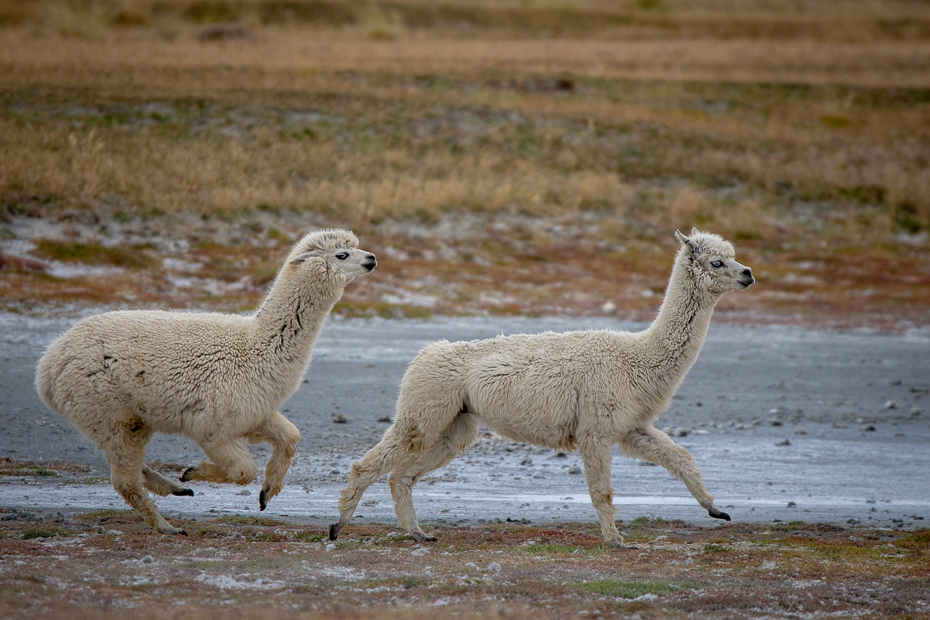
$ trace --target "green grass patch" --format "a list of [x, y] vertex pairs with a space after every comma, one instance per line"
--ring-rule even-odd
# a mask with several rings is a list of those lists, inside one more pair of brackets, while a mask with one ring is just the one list
[[318, 542], [323, 540], [327, 538], [327, 534], [323, 533], [307, 532], [296, 532], [294, 535], [294, 539], [298, 541], [305, 542]]
[[229, 515], [218, 518], [216, 521], [222, 523], [233, 525], [245, 525], [267, 527], [274, 527], [287, 526], [287, 522], [267, 517], [258, 517], [238, 515]]
[[661, 596], [682, 588], [684, 586], [665, 581], [627, 581], [616, 579], [606, 579], [604, 580], [572, 584], [574, 588], [589, 592], [626, 599], [634, 599], [647, 594]]
[[52, 526], [37, 526], [26, 529], [22, 532], [21, 537], [23, 539], [48, 538], [56, 537], [61, 535], [65, 535], [69, 532], [60, 528]]
[[0, 476], [38, 476], [59, 477], [60, 474], [43, 466], [30, 463], [15, 463], [6, 457], [0, 460]]
[[106, 521], [124, 518], [135, 513], [131, 510], [103, 509], [104, 510], [93, 511], [81, 514], [76, 517], [76, 519], [87, 522]]
[[63, 262], [79, 262], [87, 264], [108, 265], [130, 269], [143, 269], [153, 266], [155, 261], [140, 250], [118, 247], [108, 247], [97, 243], [85, 244], [70, 242], [63, 242], [43, 239], [36, 241], [35, 254], [42, 257]]

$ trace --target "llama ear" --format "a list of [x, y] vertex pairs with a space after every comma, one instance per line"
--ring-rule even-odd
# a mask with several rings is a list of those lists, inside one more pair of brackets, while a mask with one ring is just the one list
[[678, 229], [674, 233], [677, 240], [681, 243], [687, 245], [691, 245], [691, 240], [680, 232]]
[[697, 235], [701, 232], [695, 227], [692, 227], [692, 229], [690, 235], [693, 236]]
[[317, 257], [321, 257], [325, 254], [319, 250], [313, 250], [300, 254], [289, 261], [289, 264], [294, 265], [299, 265], [305, 262], [311, 258]]

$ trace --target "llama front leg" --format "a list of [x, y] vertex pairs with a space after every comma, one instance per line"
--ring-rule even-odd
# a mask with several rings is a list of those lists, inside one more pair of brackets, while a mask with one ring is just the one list
[[633, 458], [641, 458], [660, 465], [685, 484], [689, 491], [702, 507], [706, 509], [711, 517], [731, 521], [730, 516], [716, 507], [704, 484], [699, 468], [691, 455], [682, 447], [677, 444], [665, 433], [650, 426], [633, 430], [620, 440], [619, 444], [621, 449]]
[[598, 516], [605, 542], [615, 547], [622, 548], [629, 548], [617, 529], [613, 516], [617, 509], [612, 504], [613, 492], [610, 482], [610, 459], [609, 446], [604, 446], [599, 443], [585, 444], [579, 445], [579, 450], [584, 466], [584, 471], [588, 486], [591, 499]]
[[283, 487], [284, 479], [296, 450], [296, 445], [301, 437], [299, 430], [278, 411], [274, 411], [266, 419], [260, 428], [246, 437], [248, 443], [271, 443], [273, 450], [272, 454], [266, 465], [263, 483], [259, 498], [260, 510], [265, 510], [268, 501], [279, 493]]
[[193, 490], [181, 486], [169, 479], [143, 465], [142, 471], [143, 475], [143, 483], [146, 488], [156, 494], [162, 496], [172, 495], [179, 496], [194, 496]]
[[221, 483], [235, 483], [243, 486], [254, 480], [257, 472], [257, 466], [244, 441], [238, 438], [225, 438], [199, 442], [200, 447], [211, 461], [202, 461], [197, 465], [186, 469], [181, 475], [180, 480], [186, 482], [192, 480], [198, 480]]

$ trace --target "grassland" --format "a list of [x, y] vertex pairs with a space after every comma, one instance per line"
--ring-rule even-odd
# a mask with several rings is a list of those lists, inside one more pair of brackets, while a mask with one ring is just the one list
[[69, 517], [42, 517], [22, 512], [4, 514], [0, 551], [8, 566], [0, 577], [0, 610], [7, 618], [308, 618], [576, 618], [582, 615], [647, 618], [857, 617], [866, 618], [919, 618], [930, 614], [928, 558], [930, 531], [884, 531], [805, 524], [731, 525], [702, 529], [679, 522], [640, 518], [624, 525], [636, 550], [615, 550], [603, 547], [596, 527], [569, 523], [538, 527], [515, 524], [438, 528], [439, 543], [421, 546], [385, 526], [354, 526], [346, 539], [329, 545], [323, 529], [264, 518], [236, 517], [183, 524], [190, 537], [153, 536], [132, 511], [103, 510]]
[[730, 237], [760, 277], [758, 288], [721, 306], [725, 319], [901, 329], [930, 323], [930, 11], [921, 2], [781, 2], [705, 0], [698, 2], [370, 2], [141, 0], [31, 3], [0, 1], [0, 287], [8, 310], [23, 311], [91, 305], [244, 309], [255, 305], [289, 243], [310, 226], [351, 226], [382, 259], [379, 276], [350, 290], [340, 312], [353, 315], [426, 316], [432, 313], [599, 313], [608, 300], [622, 317], [646, 319], [654, 312], [669, 267], [674, 228], [704, 227]]

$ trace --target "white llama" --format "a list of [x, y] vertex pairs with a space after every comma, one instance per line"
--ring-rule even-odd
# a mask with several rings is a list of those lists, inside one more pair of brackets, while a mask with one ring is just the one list
[[390, 470], [389, 485], [400, 525], [418, 541], [433, 540], [420, 529], [410, 497], [413, 485], [427, 473], [448, 463], [476, 439], [479, 419], [503, 436], [518, 441], [559, 450], [580, 451], [591, 498], [606, 542], [616, 546], [625, 546], [614, 522], [610, 473], [610, 446], [616, 443], [624, 453], [659, 464], [682, 481], [712, 518], [731, 519], [714, 505], [692, 456], [652, 424], [668, 404], [698, 356], [708, 330], [713, 308], [724, 293], [749, 287], [754, 281], [750, 269], [735, 261], [733, 246], [718, 236], [693, 230], [689, 238], [676, 231], [680, 246], [659, 315], [646, 331], [635, 333], [607, 330], [508, 336], [465, 342], [438, 341], [424, 348], [412, 362], [403, 378], [394, 422], [378, 445], [353, 464], [346, 489], [341, 492], [339, 521], [329, 529], [333, 541], [350, 520], [365, 489]]
[[169, 524], [160, 514], [143, 487], [159, 495], [194, 495], [192, 490], [179, 485], [145, 466], [145, 446], [157, 432], [189, 436], [210, 459], [186, 470], [180, 479], [247, 484], [256, 477], [257, 466], [245, 443], [270, 443], [274, 449], [266, 468], [259, 502], [261, 510], [280, 491], [301, 433], [276, 409], [298, 389], [322, 325], [349, 281], [376, 268], [375, 255], [358, 249], [356, 236], [345, 230], [324, 230], [306, 235], [293, 247], [259, 310], [252, 316], [154, 311], [113, 311], [84, 319], [50, 344], [37, 366], [36, 386], [43, 403], [67, 419], [104, 452], [109, 463], [113, 488], [155, 528], [164, 533], [185, 533]]

